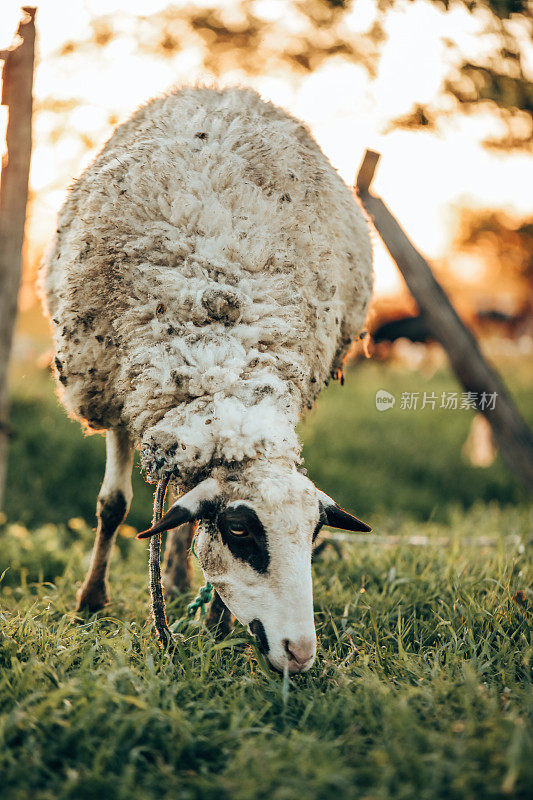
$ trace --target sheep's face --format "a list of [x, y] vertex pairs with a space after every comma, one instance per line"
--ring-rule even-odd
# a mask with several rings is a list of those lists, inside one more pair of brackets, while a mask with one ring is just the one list
[[255, 635], [273, 667], [293, 673], [307, 671], [314, 661], [316, 650], [316, 635], [314, 626], [311, 557], [313, 543], [322, 525], [328, 524], [353, 530], [371, 530], [341, 509], [328, 496], [318, 490], [309, 479], [292, 467], [262, 462], [255, 462], [233, 474], [226, 472], [203, 482], [177, 502], [156, 526], [145, 533], [149, 535], [191, 519], [197, 519], [199, 524], [196, 540], [196, 552], [204, 573], [231, 612]]
[[257, 636], [261, 648], [275, 668], [283, 670], [287, 664], [291, 672], [305, 671], [312, 665], [316, 650], [316, 636], [314, 628], [311, 559], [313, 535], [319, 524], [320, 514], [317, 492], [311, 481], [297, 471], [259, 465], [248, 468], [236, 481], [224, 482], [220, 505], [211, 517], [201, 521], [197, 538], [197, 554], [205, 574], [231, 612]]

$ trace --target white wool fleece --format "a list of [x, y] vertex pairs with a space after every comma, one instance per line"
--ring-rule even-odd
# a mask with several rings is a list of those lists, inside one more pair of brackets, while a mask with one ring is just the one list
[[367, 225], [358, 204], [302, 124], [249, 89], [184, 88], [152, 101], [119, 126], [100, 154], [73, 186], [61, 212], [54, 244], [44, 263], [43, 282], [46, 301], [54, 327], [55, 363], [64, 405], [93, 430], [124, 426], [142, 451], [143, 464], [152, 479], [171, 469], [186, 485], [215, 464], [264, 457], [298, 462], [300, 449], [294, 430], [301, 411], [311, 406], [330, 373], [339, 369], [349, 346], [363, 326], [372, 285], [371, 249]]

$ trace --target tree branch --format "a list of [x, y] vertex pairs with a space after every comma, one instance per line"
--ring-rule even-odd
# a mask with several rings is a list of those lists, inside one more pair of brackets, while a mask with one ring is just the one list
[[478, 407], [490, 423], [502, 456], [510, 468], [532, 494], [533, 492], [533, 437], [496, 370], [486, 361], [475, 338], [462, 322], [445, 292], [435, 278], [428, 263], [414, 246], [383, 201], [369, 192], [380, 154], [367, 150], [360, 168], [355, 187], [362, 203], [389, 252], [399, 268], [431, 331], [447, 352], [453, 370], [465, 390], [477, 394], [496, 395], [495, 407]]

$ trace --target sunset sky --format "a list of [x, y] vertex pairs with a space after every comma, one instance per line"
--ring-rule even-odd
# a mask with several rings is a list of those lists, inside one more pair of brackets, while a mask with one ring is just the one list
[[[526, 153], [494, 153], [480, 145], [485, 136], [503, 133], [499, 119], [488, 110], [467, 116], [453, 114], [440, 122], [439, 132], [385, 131], [388, 121], [409, 111], [414, 103], [433, 102], [455, 56], [444, 42], [450, 39], [473, 55], [493, 46], [489, 38], [480, 35], [480, 22], [462, 7], [445, 14], [422, 0], [401, 4], [386, 17], [386, 38], [376, 80], [371, 80], [363, 67], [332, 57], [311, 75], [297, 75], [286, 70], [251, 78], [235, 68], [218, 83], [252, 85], [270, 99], [304, 120], [342, 177], [351, 184], [366, 146], [383, 153], [374, 188], [386, 201], [416, 244], [432, 259], [444, 256], [452, 233], [458, 205], [505, 208], [509, 213], [524, 214], [532, 212], [533, 157]], [[54, 231], [55, 218], [66, 189], [112, 133], [112, 120], [123, 121], [139, 104], [177, 84], [215, 80], [202, 69], [200, 49], [193, 43], [168, 59], [140, 53], [128, 30], [132, 13], [151, 14], [169, 5], [161, 0], [41, 0], [36, 18], [39, 40], [35, 92], [38, 108], [46, 99], [46, 108], [35, 113], [35, 142], [30, 183], [35, 196], [29, 233], [31, 254], [36, 254]], [[105, 48], [56, 56], [64, 42], [86, 38], [91, 18], [104, 14], [120, 16], [120, 35]], [[375, 237], [377, 291], [388, 292], [398, 287], [396, 269]], [[356, 34], [369, 30], [376, 14], [374, 0], [355, 0], [345, 25]], [[0, 49], [10, 44], [20, 14], [18, 1], [2, 0], [0, 14]], [[257, 0], [254, 12], [273, 21], [289, 13], [286, 0]], [[69, 113], [59, 114], [51, 101], [77, 100]], [[474, 262], [461, 264], [461, 268], [475, 272]], [[222, 4], [232, 13], [233, 0]], [[5, 126], [5, 108], [0, 121]], [[533, 71], [533, 51], [529, 65]]]

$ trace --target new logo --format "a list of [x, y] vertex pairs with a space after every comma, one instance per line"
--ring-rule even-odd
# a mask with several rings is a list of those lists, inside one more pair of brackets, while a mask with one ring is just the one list
[[385, 411], [390, 409], [394, 407], [396, 400], [394, 395], [383, 389], [381, 389], [376, 392], [375, 401], [377, 411]]

